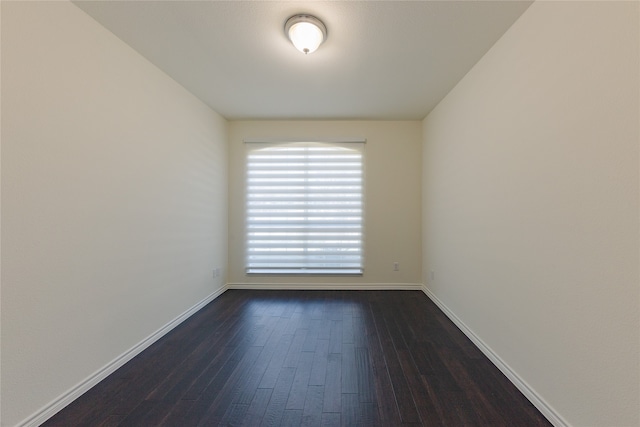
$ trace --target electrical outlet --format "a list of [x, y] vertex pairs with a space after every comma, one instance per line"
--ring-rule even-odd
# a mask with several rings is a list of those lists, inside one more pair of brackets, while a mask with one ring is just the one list
[[394, 262], [394, 271], [399, 271], [399, 262]]
[[213, 278], [216, 278], [220, 276], [220, 268], [214, 268], [213, 271]]
[[435, 273], [432, 269], [430, 272], [430, 280], [432, 280], [433, 281], [435, 277]]

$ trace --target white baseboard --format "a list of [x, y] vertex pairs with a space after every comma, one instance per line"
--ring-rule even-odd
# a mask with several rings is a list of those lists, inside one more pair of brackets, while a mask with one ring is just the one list
[[525, 396], [555, 427], [568, 427], [571, 425], [558, 413], [504, 361], [479, 337], [458, 317], [423, 284], [421, 289], [444, 313], [480, 350]]
[[19, 423], [16, 427], [37, 427], [43, 423], [90, 389], [143, 351], [191, 316], [207, 304], [215, 299], [227, 290], [226, 286], [223, 286], [206, 297], [140, 342], [76, 385], [69, 390], [46, 405], [26, 419]]
[[69, 404], [143, 351], [228, 289], [298, 290], [420, 290], [428, 296], [447, 316], [533, 404], [555, 427], [571, 427], [567, 422], [487, 345], [423, 284], [405, 283], [366, 283], [362, 284], [346, 283], [316, 283], [312, 284], [262, 283], [229, 283], [208, 296], [121, 355], [21, 422], [15, 427], [37, 427], [43, 423]]
[[297, 283], [227, 283], [227, 289], [280, 290], [418, 290], [422, 290], [422, 284], [410, 283], [307, 283], [303, 284]]

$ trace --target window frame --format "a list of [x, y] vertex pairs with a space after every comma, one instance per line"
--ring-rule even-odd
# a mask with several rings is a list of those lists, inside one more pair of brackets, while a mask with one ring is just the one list
[[[244, 205], [244, 271], [247, 276], [259, 275], [264, 276], [359, 276], [364, 275], [365, 261], [365, 188], [365, 152], [366, 138], [296, 138], [292, 139], [276, 138], [269, 139], [245, 139], [244, 164], [245, 168]], [[251, 207], [249, 198], [255, 193], [250, 193], [250, 153], [260, 149], [301, 145], [306, 145], [347, 148], [360, 154], [359, 161], [360, 178], [359, 183], [359, 227], [356, 233], [359, 237], [358, 250], [347, 255], [354, 257], [358, 255], [357, 266], [342, 266], [320, 267], [314, 268], [310, 266], [314, 261], [307, 261], [308, 267], [277, 266], [269, 267], [259, 267], [256, 262], [252, 263], [250, 259], [253, 246], [250, 244], [252, 223], [250, 211]], [[306, 253], [295, 253], [297, 257], [303, 259]], [[326, 264], [339, 264], [334, 252], [333, 263]], [[302, 232], [310, 233], [310, 228], [302, 228]], [[329, 254], [329, 251], [318, 250], [324, 254]], [[318, 263], [317, 258], [306, 256]], [[329, 248], [326, 243], [322, 242], [323, 247]], [[291, 256], [287, 254], [282, 256], [282, 258]], [[310, 239], [306, 239], [307, 245]]]

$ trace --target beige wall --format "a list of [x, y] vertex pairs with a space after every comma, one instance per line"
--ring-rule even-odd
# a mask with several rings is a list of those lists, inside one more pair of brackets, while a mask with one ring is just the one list
[[639, 319], [639, 105], [639, 4], [635, 2], [536, 2], [424, 121], [423, 225], [424, 235], [424, 280], [430, 290], [545, 402], [571, 426], [640, 426]]
[[227, 122], [69, 2], [2, 2], [2, 354], [2, 426], [19, 424], [223, 286], [222, 278], [213, 280], [212, 268], [226, 266], [227, 186]]
[[[418, 285], [421, 280], [421, 202], [421, 122], [416, 121], [230, 121], [229, 133], [230, 143], [229, 208], [229, 282], [233, 285], [250, 283], [299, 284], [308, 288], [314, 284], [343, 283], [356, 287], [365, 284], [377, 284], [387, 287], [402, 284]], [[362, 277], [319, 277], [245, 276], [244, 271], [244, 209], [245, 161], [244, 140], [254, 138], [309, 138], [366, 137], [365, 158], [365, 272]], [[393, 271], [393, 262], [399, 262], [401, 271]]]

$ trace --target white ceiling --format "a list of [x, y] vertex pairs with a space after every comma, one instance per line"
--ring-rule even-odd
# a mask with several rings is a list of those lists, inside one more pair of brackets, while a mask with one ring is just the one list
[[[227, 119], [422, 119], [440, 101], [528, 7], [532, 1], [202, 1], [90, 1], [74, 1], [78, 6]], [[314, 53], [306, 56], [295, 49], [285, 36], [283, 26], [288, 17], [297, 13], [310, 13], [321, 19], [328, 28], [328, 40]]]

